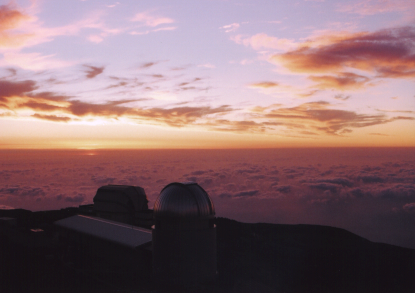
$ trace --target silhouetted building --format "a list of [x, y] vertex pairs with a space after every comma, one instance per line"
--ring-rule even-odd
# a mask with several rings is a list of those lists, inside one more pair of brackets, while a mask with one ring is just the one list
[[85, 215], [94, 215], [94, 204], [87, 204], [85, 205], [79, 205], [78, 210], [79, 213]]
[[78, 255], [92, 256], [100, 258], [108, 262], [121, 266], [141, 266], [146, 269], [145, 265], [151, 258], [151, 241], [152, 239], [151, 230], [146, 229], [108, 220], [94, 217], [81, 215], [77, 215], [54, 222], [59, 230], [59, 237], [64, 249], [63, 253], [69, 257], [73, 253]]
[[[107, 185], [99, 188], [94, 199], [93, 211], [98, 216], [78, 215], [56, 221], [55, 224], [58, 228], [63, 257], [82, 263], [83, 259], [99, 258], [116, 266], [131, 267], [135, 271], [141, 271], [140, 276], [148, 276], [153, 272], [154, 284], [169, 288], [188, 288], [210, 283], [216, 278], [217, 272], [216, 247], [216, 228], [214, 224], [215, 211], [213, 203], [206, 191], [197, 184], [198, 183], [172, 183], [164, 187], [154, 205], [154, 211], [148, 209], [148, 202], [145, 192], [141, 187], [118, 185]], [[154, 225], [152, 230], [136, 227], [137, 221], [143, 223], [143, 214]], [[82, 207], [81, 211], [88, 213], [92, 206], [88, 205]]]
[[215, 280], [217, 270], [216, 251], [216, 228], [213, 222], [215, 211], [213, 203], [206, 191], [195, 183], [171, 183], [162, 190], [154, 206], [154, 215], [155, 225], [152, 232], [153, 248], [153, 274], [157, 283], [178, 287], [191, 287]]
[[150, 227], [152, 224], [152, 217], [153, 219], [152, 210], [148, 210], [148, 200], [146, 195], [144, 189], [138, 186], [116, 185], [107, 185], [99, 188], [93, 200], [94, 202], [93, 211], [97, 217], [103, 218], [124, 223]]

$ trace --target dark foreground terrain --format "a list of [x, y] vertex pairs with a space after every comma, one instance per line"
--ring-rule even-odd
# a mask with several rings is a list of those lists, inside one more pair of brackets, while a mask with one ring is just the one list
[[[415, 250], [379, 243], [374, 243], [342, 229], [324, 226], [304, 225], [246, 224], [223, 218], [217, 218], [218, 276], [216, 284], [212, 287], [198, 289], [202, 292], [365, 292], [415, 292]], [[75, 214], [79, 211], [75, 207], [58, 211], [34, 212], [22, 210], [0, 210], [0, 217], [9, 217], [18, 219], [14, 229], [0, 227], [0, 292], [157, 292], [150, 274], [137, 273], [133, 268], [119, 267], [107, 264], [101, 259], [92, 259], [85, 255], [69, 260], [62, 257], [56, 232], [52, 222]], [[147, 272], [151, 272], [150, 264]]]

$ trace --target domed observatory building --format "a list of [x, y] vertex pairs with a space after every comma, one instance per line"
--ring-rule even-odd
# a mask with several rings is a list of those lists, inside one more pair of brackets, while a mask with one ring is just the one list
[[205, 190], [196, 183], [172, 183], [164, 187], [154, 205], [154, 217], [155, 225], [152, 232], [153, 250], [153, 274], [158, 284], [167, 286], [184, 287], [192, 287], [209, 283], [215, 279], [217, 270], [216, 255], [216, 228], [213, 222], [215, 214], [213, 202]]

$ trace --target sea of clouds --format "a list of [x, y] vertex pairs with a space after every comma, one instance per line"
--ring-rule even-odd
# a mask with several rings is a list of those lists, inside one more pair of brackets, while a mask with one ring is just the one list
[[415, 149], [396, 149], [343, 149], [201, 150], [89, 151], [0, 151], [0, 208], [23, 208], [31, 210], [46, 210], [91, 203], [98, 187], [108, 184], [119, 184], [138, 185], [145, 189], [151, 208], [163, 187], [171, 182], [193, 181], [199, 183], [213, 199], [217, 215], [247, 222], [263, 222], [287, 224], [315, 224], [341, 227], [373, 241], [382, 242], [415, 248], [415, 166]]

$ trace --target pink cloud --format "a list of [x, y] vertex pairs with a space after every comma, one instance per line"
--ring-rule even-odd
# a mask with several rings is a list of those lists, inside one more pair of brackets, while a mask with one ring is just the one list
[[59, 68], [66, 67], [74, 65], [74, 62], [65, 61], [54, 58], [57, 54], [47, 55], [43, 55], [40, 53], [28, 53], [10, 52], [6, 52], [2, 55], [4, 55], [3, 63], [10, 66], [16, 66], [20, 67], [24, 69], [36, 71], [39, 70], [43, 70]]
[[90, 35], [89, 37], [88, 35], [88, 40], [91, 42], [95, 43], [99, 43], [103, 41], [105, 39], [102, 36], [98, 35]]
[[26, 21], [32, 20], [30, 16], [19, 11], [14, 6], [12, 2], [7, 5], [0, 5], [0, 47], [7, 48], [19, 47], [29, 38], [32, 36], [30, 33], [17, 33], [9, 31], [19, 27]]
[[236, 35], [230, 39], [239, 44], [243, 44], [243, 45], [252, 47], [255, 50], [271, 49], [282, 50], [288, 50], [297, 47], [297, 43], [293, 40], [287, 39], [282, 39], [275, 37], [269, 36], [264, 33], [260, 33], [250, 37], [245, 37], [242, 35]]
[[332, 105], [326, 101], [305, 103], [291, 108], [281, 107], [278, 105], [273, 105], [269, 107], [255, 107], [250, 114], [246, 116], [245, 120], [241, 121], [214, 118], [209, 120], [205, 125], [216, 131], [245, 132], [254, 132], [258, 133], [267, 132], [271, 133], [277, 128], [281, 129], [283, 127], [289, 129], [291, 133], [317, 135], [315, 134], [336, 135], [343, 135], [352, 132], [352, 129], [366, 127], [388, 123], [398, 120], [415, 120], [415, 117], [399, 116], [389, 118], [383, 114], [372, 115], [368, 114], [360, 114], [353, 111], [349, 111], [338, 109], [331, 109]]
[[204, 67], [209, 69], [213, 69], [217, 67], [216, 66], [210, 63], [206, 63], [204, 64], [198, 65], [198, 67]]
[[231, 23], [233, 24], [223, 26], [223, 27], [220, 28], [223, 29], [224, 29], [226, 33], [236, 31], [240, 26], [240, 24], [238, 23]]
[[322, 73], [345, 72], [350, 68], [363, 70], [381, 77], [400, 78], [411, 78], [415, 77], [415, 53], [413, 49], [415, 42], [415, 27], [401, 27], [401, 28], [382, 30], [371, 33], [357, 33], [354, 35], [344, 36], [339, 38], [327, 36], [327, 42], [322, 44], [310, 42], [305, 43], [297, 49], [280, 54], [276, 54], [271, 57], [270, 61], [281, 65], [293, 72], [317, 74]]
[[17, 10], [12, 8], [12, 3], [7, 4], [9, 5], [1, 5], [0, 8], [0, 31], [3, 32], [3, 31], [13, 29], [19, 26], [21, 22], [25, 20], [30, 19], [30, 17], [24, 14]]
[[265, 81], [263, 82], [255, 83], [250, 85], [250, 87], [255, 88], [270, 88], [277, 87], [279, 84], [275, 82]]
[[41, 21], [37, 18], [35, 14], [31, 15], [27, 15], [16, 8], [12, 8], [12, 4], [0, 6], [0, 47], [13, 48], [18, 49], [52, 41], [56, 36], [77, 35], [83, 29], [87, 28], [97, 30], [98, 33], [90, 35], [88, 39], [93, 42], [98, 42], [105, 37], [116, 34], [122, 33], [125, 29], [120, 29], [108, 28], [102, 20], [103, 12], [93, 13], [84, 19], [63, 26], [53, 27], [45, 27]]
[[165, 27], [161, 28], [158, 28], [153, 30], [153, 32], [162, 31], [171, 31], [177, 29], [177, 27]]
[[336, 75], [312, 76], [307, 77], [316, 83], [315, 87], [319, 89], [329, 89], [346, 90], [363, 88], [371, 84], [369, 83], [370, 79], [368, 77], [352, 73], [347, 72], [343, 72]]
[[170, 18], [157, 16], [152, 15], [148, 12], [144, 12], [140, 13], [137, 13], [130, 21], [143, 23], [144, 25], [152, 27], [155, 27], [162, 24], [167, 24], [174, 23], [174, 20]]
[[[123, 117], [135, 121], [146, 122], [150, 124], [167, 125], [174, 127], [186, 127], [204, 120], [208, 117], [230, 113], [234, 110], [226, 105], [216, 107], [204, 106], [181, 106], [164, 108], [160, 107], [146, 108], [132, 107], [125, 105], [136, 100], [109, 101], [103, 104], [98, 104], [74, 100], [69, 96], [58, 95], [48, 92], [33, 93], [30, 91], [37, 88], [33, 81], [15, 82], [8, 82], [0, 82], [0, 86], [6, 89], [6, 93], [3, 97], [0, 93], [0, 107], [14, 113], [15, 114], [23, 110], [30, 110], [36, 112], [31, 116], [34, 118], [58, 122], [66, 122], [78, 120], [87, 116], [91, 118], [98, 118], [117, 119]], [[104, 67], [98, 67], [88, 66], [87, 74], [87, 78], [93, 78], [104, 71]], [[196, 79], [193, 82], [200, 80]]]
[[362, 1], [358, 1], [353, 3], [341, 4], [339, 10], [340, 12], [354, 13], [362, 15], [372, 15], [376, 14], [383, 13], [398, 11], [415, 11], [415, 4], [413, 1], [401, 0], [364, 0]]
[[142, 32], [133, 31], [128, 34], [135, 35], [145, 35], [150, 33], [150, 31], [146, 31]]
[[116, 2], [115, 4], [110, 5], [106, 5], [106, 7], [111, 8], [113, 8], [120, 4], [120, 2]]

